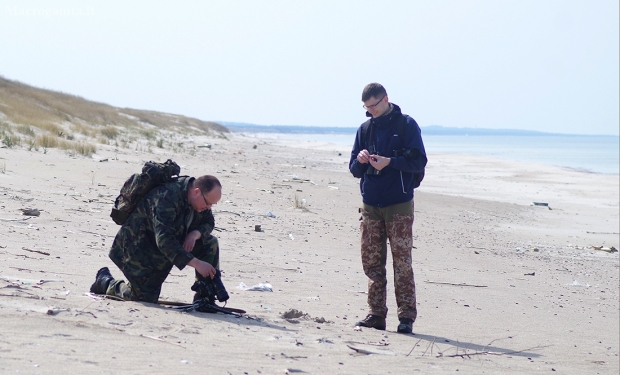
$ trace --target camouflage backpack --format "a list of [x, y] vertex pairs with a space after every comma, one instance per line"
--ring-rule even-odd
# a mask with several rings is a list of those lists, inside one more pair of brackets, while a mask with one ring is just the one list
[[135, 209], [143, 197], [153, 188], [161, 184], [173, 181], [180, 172], [180, 167], [173, 161], [169, 159], [163, 163], [158, 163], [151, 161], [147, 162], [142, 169], [142, 173], [138, 174], [133, 174], [124, 184], [119, 195], [116, 199], [113, 207], [110, 216], [116, 224], [120, 225], [124, 224]]

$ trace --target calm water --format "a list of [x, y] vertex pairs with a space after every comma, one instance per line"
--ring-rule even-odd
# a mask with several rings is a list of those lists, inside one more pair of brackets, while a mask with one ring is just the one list
[[[489, 156], [510, 160], [530, 162], [572, 168], [596, 173], [613, 174], [619, 174], [619, 138], [615, 136], [581, 136], [565, 135], [523, 136], [497, 136], [493, 135], [477, 136], [455, 135], [422, 135], [427, 153], [466, 154]], [[264, 138], [332, 143], [341, 146], [352, 146], [355, 136], [353, 132], [349, 134], [336, 133], [332, 134], [259, 133], [247, 134], [249, 136]]]

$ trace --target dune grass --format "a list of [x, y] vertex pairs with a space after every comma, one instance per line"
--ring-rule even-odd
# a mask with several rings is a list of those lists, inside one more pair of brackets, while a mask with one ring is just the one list
[[[30, 151], [39, 147], [46, 149], [55, 148], [73, 151], [83, 155], [90, 155], [96, 151], [96, 147], [90, 142], [127, 147], [135, 143], [137, 148], [156, 146], [163, 148], [165, 138], [167, 143], [170, 134], [201, 134], [222, 137], [229, 131], [222, 125], [183, 116], [150, 111], [114, 107], [103, 103], [92, 102], [78, 96], [34, 87], [19, 82], [6, 79], [0, 76], [0, 140], [8, 147], [26, 144]], [[146, 140], [147, 144], [138, 145], [140, 140]]]

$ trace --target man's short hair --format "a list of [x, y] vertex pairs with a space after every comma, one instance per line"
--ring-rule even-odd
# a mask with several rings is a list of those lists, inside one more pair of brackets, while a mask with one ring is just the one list
[[367, 85], [366, 85], [364, 89], [363, 90], [362, 97], [362, 101], [365, 102], [371, 98], [373, 97], [378, 99], [383, 97], [387, 95], [386, 89], [380, 84], [378, 83], [371, 83]]
[[219, 186], [220, 187], [222, 186], [220, 182], [216, 177], [209, 175], [206, 175], [199, 177], [194, 180], [194, 186], [199, 188], [202, 192], [204, 194], [206, 194], [212, 190], [215, 186]]

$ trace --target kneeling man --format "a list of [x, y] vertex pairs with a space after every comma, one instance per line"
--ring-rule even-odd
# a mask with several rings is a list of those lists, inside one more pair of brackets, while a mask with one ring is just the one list
[[[91, 293], [115, 296], [127, 300], [157, 303], [163, 283], [174, 265], [181, 270], [187, 265], [194, 267], [198, 281], [214, 277], [219, 267], [219, 248], [217, 238], [211, 235], [215, 225], [211, 207], [221, 199], [223, 186], [215, 176], [206, 175], [197, 178], [189, 177], [180, 177], [171, 182], [155, 187], [141, 200], [137, 207], [120, 229], [115, 238], [109, 256], [122, 272], [127, 280], [114, 279], [107, 267], [101, 268], [97, 273], [96, 279], [90, 289]], [[196, 295], [195, 300], [203, 296]]]

